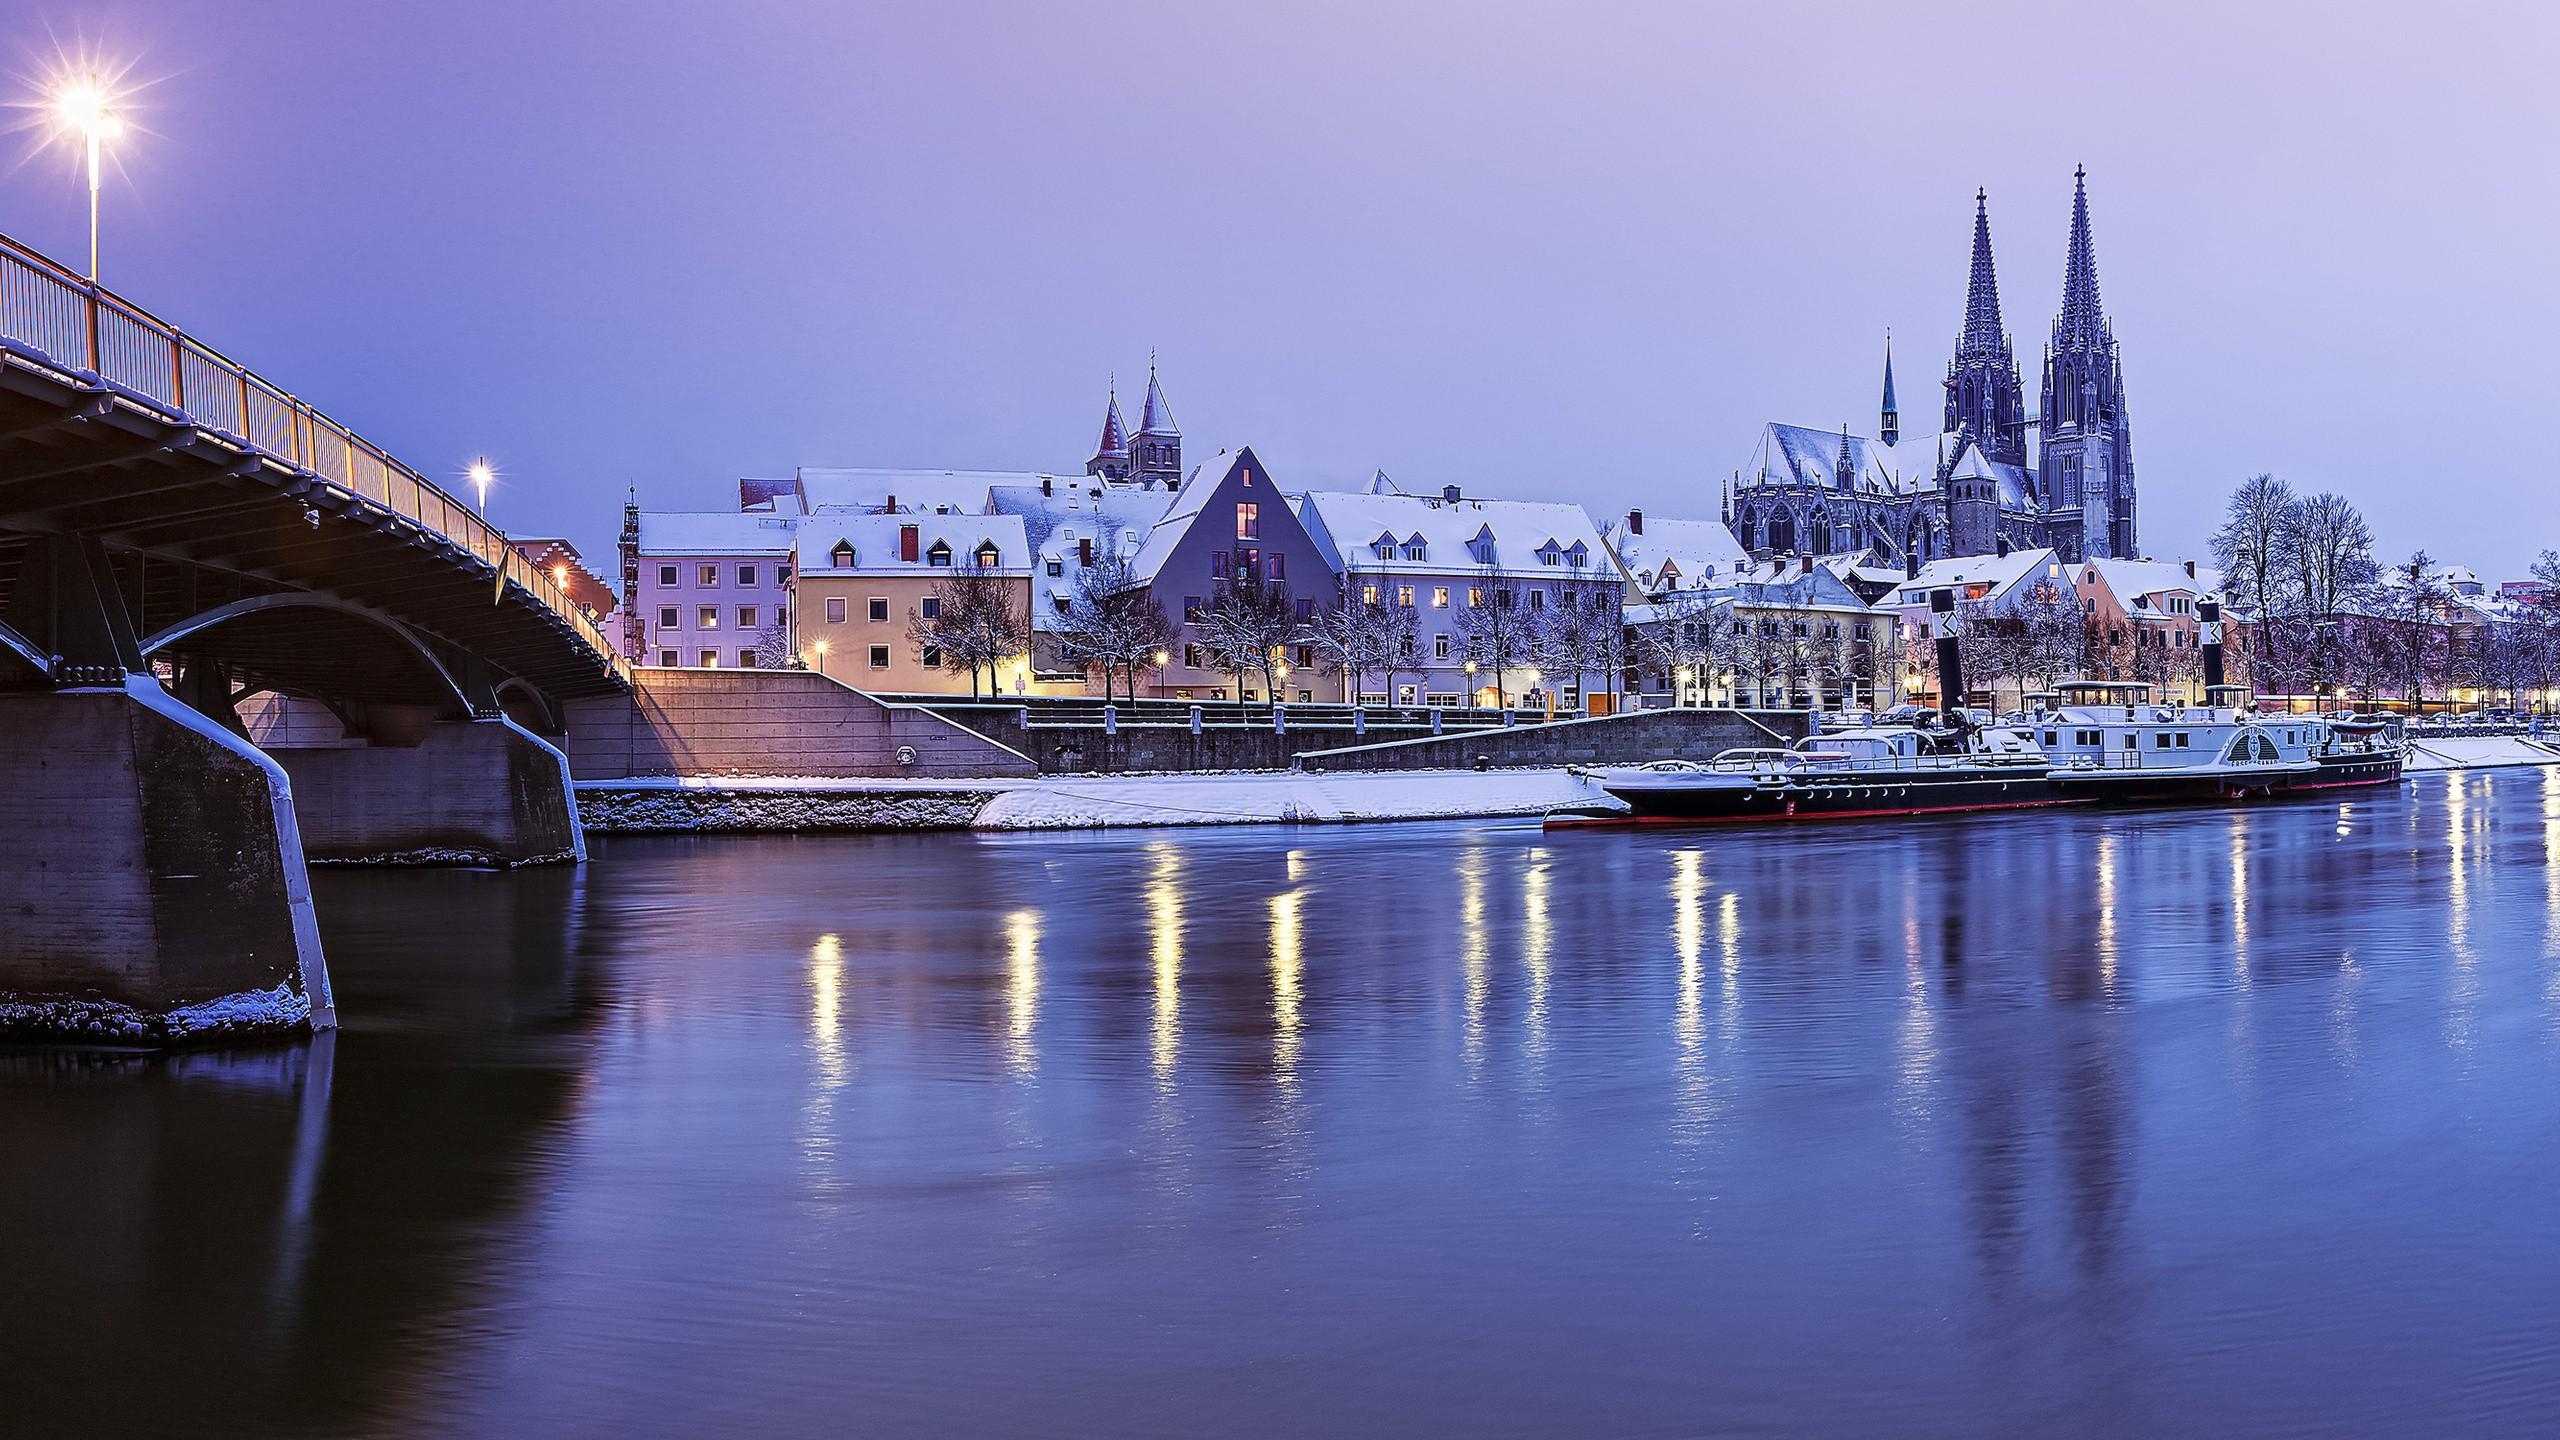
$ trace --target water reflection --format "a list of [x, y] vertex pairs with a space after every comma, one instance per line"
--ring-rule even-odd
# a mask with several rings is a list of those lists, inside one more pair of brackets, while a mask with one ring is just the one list
[[1304, 1432], [2053, 1433], [2288, 1428], [2325, 1433], [2515, 1432], [2559, 1401], [2540, 1337], [2560, 1331], [2540, 1212], [2512, 1201], [2560, 1181], [2544, 1098], [2560, 1083], [2559, 792], [2548, 777], [2502, 777], [2357, 801], [2122, 817], [2043, 815], [1832, 831], [1556, 834], [1503, 825], [1212, 833], [606, 843], [585, 876], [327, 876], [322, 915], [352, 1029], [328, 1045], [128, 1064], [0, 1057], [12, 1166], [0, 1203], [22, 1304], [0, 1314], [13, 1372], [11, 1426], [33, 1433], [655, 1433], [683, 1431], [953, 1433], [1165, 1434], [1234, 1427], [1236, 1375]]

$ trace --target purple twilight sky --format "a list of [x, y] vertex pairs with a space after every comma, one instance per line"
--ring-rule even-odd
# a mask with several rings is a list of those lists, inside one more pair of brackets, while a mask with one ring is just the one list
[[[441, 477], [485, 450], [504, 470], [492, 516], [519, 533], [566, 531], [606, 571], [626, 485], [660, 509], [731, 505], [736, 477], [816, 464], [1078, 469], [1091, 448], [1111, 372], [1133, 407], [1152, 348], [1194, 455], [1251, 442], [1288, 485], [1355, 482], [1382, 466], [1403, 483], [1703, 516], [1767, 419], [1873, 430], [1883, 332], [1893, 330], [1907, 429], [1934, 429], [1940, 376], [1960, 315], [1974, 189], [1988, 187], [2007, 322], [2029, 374], [2058, 299], [2073, 165], [2088, 166], [2100, 275], [2125, 356], [2147, 551], [2192, 553], [2231, 483], [2264, 468], [2361, 502], [2389, 559], [2418, 547], [2510, 577], [2560, 530], [2538, 429], [2560, 384], [2560, 214], [2546, 149], [2560, 129], [2560, 7], [2433, 5], [1294, 5], [311, 3], [38, 3], [13, 10], [9, 84], [24, 100], [57, 51], [99, 45], [149, 82], [105, 198], [104, 279]], [[72, 160], [21, 131], [0, 174], [0, 230], [75, 263], [86, 240]]]

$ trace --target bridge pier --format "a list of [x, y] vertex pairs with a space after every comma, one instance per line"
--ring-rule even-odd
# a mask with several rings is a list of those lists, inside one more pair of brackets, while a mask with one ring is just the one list
[[557, 749], [506, 718], [444, 719], [420, 710], [374, 706], [365, 715], [367, 738], [348, 737], [340, 725], [313, 725], [315, 706], [293, 701], [253, 731], [265, 752], [290, 775], [304, 851], [314, 863], [485, 864], [502, 866], [581, 861], [586, 857], [565, 757]]
[[147, 1044], [326, 1028], [336, 1021], [286, 772], [250, 745], [173, 699], [149, 675], [128, 675], [122, 682], [52, 690], [0, 691], [0, 1037]]

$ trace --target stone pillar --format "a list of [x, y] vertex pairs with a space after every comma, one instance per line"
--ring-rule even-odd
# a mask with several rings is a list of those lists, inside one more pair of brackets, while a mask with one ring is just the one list
[[134, 675], [121, 684], [0, 693], [0, 984], [0, 1036], [152, 1044], [330, 1027], [335, 1021], [287, 773], [250, 745], [173, 699], [149, 676]]
[[489, 718], [465, 721], [437, 720], [402, 734], [387, 726], [376, 731], [400, 741], [343, 739], [310, 745], [307, 735], [261, 734], [267, 753], [290, 775], [304, 849], [314, 863], [488, 864], [502, 866], [581, 861], [586, 857], [566, 760], [560, 751], [510, 720]]

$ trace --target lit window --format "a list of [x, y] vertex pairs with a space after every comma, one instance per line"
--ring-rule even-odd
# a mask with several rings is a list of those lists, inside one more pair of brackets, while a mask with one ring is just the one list
[[758, 664], [756, 651], [750, 649], [738, 651], [738, 668], [757, 668]]
[[1449, 607], [1450, 594], [1448, 586], [1434, 586], [1432, 592], [1432, 607], [1444, 609]]
[[1485, 592], [1482, 587], [1469, 587], [1467, 594], [1467, 607], [1471, 609], [1483, 609]]
[[1397, 586], [1397, 603], [1401, 608], [1412, 609], [1415, 604], [1415, 589], [1410, 583]]
[[1259, 539], [1259, 505], [1254, 503], [1240, 503], [1236, 506], [1235, 519], [1235, 538], [1240, 539]]
[[705, 564], [698, 567], [698, 584], [705, 588], [716, 588], [719, 583], [719, 567], [715, 564]]
[[757, 610], [753, 607], [739, 607], [737, 614], [737, 625], [740, 630], [753, 630], [757, 624]]
[[698, 664], [700, 668], [717, 668], [719, 663], [717, 650], [703, 650], [698, 653]]
[[705, 606], [698, 609], [697, 628], [708, 630], [719, 628], [719, 610], [715, 607]]

